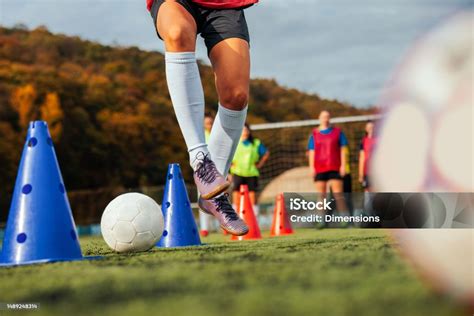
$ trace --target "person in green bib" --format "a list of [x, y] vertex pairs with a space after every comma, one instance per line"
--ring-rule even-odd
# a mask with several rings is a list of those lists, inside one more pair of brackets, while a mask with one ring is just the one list
[[250, 199], [256, 213], [258, 214], [258, 207], [256, 207], [256, 202], [255, 193], [258, 188], [258, 177], [261, 175], [259, 171], [268, 159], [270, 154], [268, 150], [259, 139], [253, 137], [249, 124], [245, 124], [231, 165], [230, 172], [232, 174], [233, 190], [233, 202], [238, 210], [240, 201], [239, 196], [240, 185], [245, 184], [248, 186]]

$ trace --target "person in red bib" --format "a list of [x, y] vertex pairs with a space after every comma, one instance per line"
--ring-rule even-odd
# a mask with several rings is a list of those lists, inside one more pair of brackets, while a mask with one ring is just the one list
[[330, 113], [327, 111], [322, 111], [319, 116], [320, 124], [318, 128], [314, 128], [308, 142], [308, 152], [309, 164], [316, 187], [316, 192], [324, 198], [329, 187], [335, 198], [337, 208], [340, 214], [348, 215], [347, 207], [343, 195], [343, 183], [342, 179], [346, 172], [346, 162], [347, 156], [343, 148], [348, 146], [348, 142], [344, 133], [338, 128], [330, 125]]
[[[223, 229], [234, 235], [245, 235], [249, 228], [232, 207], [226, 190], [230, 187], [230, 183], [226, 178], [246, 119], [249, 94], [250, 68], [249, 42], [250, 38], [245, 16], [244, 9], [258, 2], [258, 0], [147, 0], [147, 7], [150, 12], [158, 37], [165, 42], [165, 64], [166, 78], [170, 97], [189, 155], [189, 162], [194, 172], [193, 177], [200, 196], [198, 202], [201, 211], [216, 217]], [[205, 110], [204, 93], [195, 52], [198, 33], [203, 37], [214, 74], [219, 103], [215, 120], [206, 143], [203, 123]]]
[[374, 123], [370, 121], [366, 123], [365, 129], [366, 133], [365, 134], [361, 141], [359, 155], [359, 181], [367, 192], [371, 191], [370, 181], [369, 180], [370, 162], [376, 143], [377, 139], [374, 135]]

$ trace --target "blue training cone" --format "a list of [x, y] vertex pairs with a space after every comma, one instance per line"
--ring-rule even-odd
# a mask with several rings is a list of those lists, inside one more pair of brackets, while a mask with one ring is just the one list
[[192, 211], [186, 188], [180, 168], [179, 164], [169, 164], [166, 183], [162, 205], [162, 210], [164, 215], [165, 229], [161, 238], [157, 245], [159, 247], [174, 247], [185, 246], [200, 245], [201, 243], [194, 217]]
[[62, 261], [79, 260], [83, 259], [72, 214], [53, 145], [46, 122], [42, 121], [35, 121], [30, 123], [17, 176], [0, 257], [0, 266], [7, 266]]

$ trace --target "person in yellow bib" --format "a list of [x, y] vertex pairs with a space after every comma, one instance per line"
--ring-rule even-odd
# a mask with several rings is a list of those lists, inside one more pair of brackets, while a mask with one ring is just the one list
[[231, 165], [230, 172], [232, 174], [233, 190], [233, 201], [238, 210], [240, 201], [239, 196], [239, 190], [241, 185], [244, 184], [248, 185], [250, 199], [256, 213], [258, 213], [258, 207], [256, 207], [256, 200], [255, 193], [258, 188], [258, 178], [260, 175], [259, 169], [263, 166], [268, 159], [270, 154], [267, 149], [259, 139], [253, 137], [249, 124], [245, 124], [244, 128]]

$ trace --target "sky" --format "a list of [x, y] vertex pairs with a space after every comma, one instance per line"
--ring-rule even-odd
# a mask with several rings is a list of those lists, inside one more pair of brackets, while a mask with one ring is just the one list
[[[424, 34], [460, 10], [474, 9], [474, 0], [328, 0], [260, 0], [259, 4], [246, 10], [246, 16], [250, 31], [251, 41], [252, 77], [274, 78], [282, 85], [329, 98], [347, 102], [362, 107], [376, 104], [384, 86], [408, 50]], [[43, 25], [53, 32], [73, 35], [107, 44], [139, 47], [146, 50], [164, 51], [164, 45], [156, 36], [152, 20], [145, 6], [145, 0], [0, 0], [0, 24], [7, 27], [22, 23], [31, 28]], [[206, 50], [199, 36], [198, 57], [207, 62]]]

